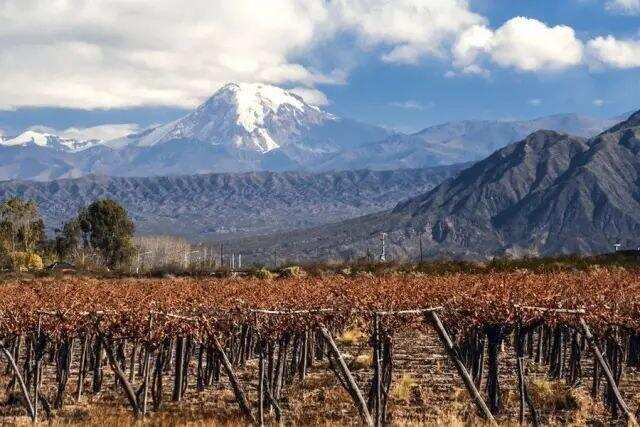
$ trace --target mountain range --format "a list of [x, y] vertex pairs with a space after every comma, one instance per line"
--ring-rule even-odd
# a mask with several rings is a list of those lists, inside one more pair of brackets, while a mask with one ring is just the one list
[[640, 111], [591, 139], [545, 130], [536, 131], [520, 141], [504, 147], [445, 181], [432, 190], [396, 205], [393, 209], [323, 226], [267, 236], [239, 239], [227, 242], [228, 249], [246, 254], [247, 259], [266, 260], [275, 249], [283, 259], [308, 259], [316, 257], [342, 259], [353, 259], [369, 253], [380, 253], [380, 237], [385, 232], [387, 253], [394, 258], [418, 258], [421, 238], [424, 256], [469, 259], [485, 259], [497, 256], [539, 256], [575, 253], [589, 254], [612, 251], [615, 244], [634, 249], [640, 245]]
[[45, 181], [63, 178], [75, 178], [92, 174], [129, 177], [164, 176], [233, 172], [273, 171], [299, 171], [316, 172], [336, 170], [420, 168], [480, 160], [495, 150], [520, 139], [537, 129], [549, 129], [588, 137], [596, 134], [613, 124], [612, 120], [591, 118], [572, 114], [556, 115], [528, 121], [473, 121], [453, 122], [427, 128], [414, 134], [404, 134], [336, 116], [306, 102], [296, 94], [274, 86], [260, 84], [230, 83], [220, 89], [204, 103], [180, 119], [114, 140], [74, 140], [31, 130], [14, 137], [0, 137], [0, 180], [15, 179]]
[[123, 204], [134, 221], [138, 234], [175, 234], [199, 241], [224, 237], [265, 234], [335, 222], [391, 208], [400, 201], [425, 192], [461, 170], [460, 165], [422, 169], [410, 169], [391, 171], [352, 171], [317, 173], [295, 172], [263, 172], [156, 177], [118, 177], [88, 176], [75, 179], [64, 179], [48, 182], [24, 181], [0, 181], [0, 200], [15, 196], [37, 201], [49, 237], [65, 222], [77, 214], [78, 210], [99, 198], [112, 198]]

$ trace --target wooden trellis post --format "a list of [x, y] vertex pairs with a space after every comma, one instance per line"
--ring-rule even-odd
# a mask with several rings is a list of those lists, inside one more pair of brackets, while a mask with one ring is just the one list
[[2, 344], [0, 344], [0, 349], [5, 355], [13, 371], [16, 376], [20, 386], [21, 392], [25, 401], [26, 408], [31, 419], [35, 422], [36, 418], [36, 414], [30, 396], [23, 378], [13, 356], [12, 356], [10, 351]]
[[225, 352], [217, 338], [212, 335], [212, 340], [215, 348], [219, 355], [223, 365], [226, 371], [231, 385], [234, 391], [235, 396], [242, 413], [251, 423], [256, 424], [256, 420], [252, 412], [245, 393]]
[[319, 330], [329, 345], [329, 348], [338, 363], [338, 368], [346, 380], [346, 384], [349, 388], [350, 393], [360, 413], [363, 423], [369, 426], [373, 426], [373, 420], [367, 406], [361, 391], [347, 365], [329, 331], [324, 325], [320, 325]]
[[434, 310], [428, 312], [430, 320], [436, 331], [450, 358], [462, 379], [470, 395], [483, 416], [491, 424], [497, 426], [497, 423], [476, 387], [473, 381], [459, 355], [450, 337]]
[[103, 342], [109, 362], [114, 373], [121, 383], [123, 387], [128, 400], [136, 417], [140, 417], [141, 413], [140, 408], [134, 391], [126, 376], [115, 357], [113, 350], [113, 343], [112, 343], [101, 336], [97, 338]]
[[591, 332], [589, 327], [584, 319], [585, 309], [559, 309], [539, 307], [523, 306], [516, 306], [516, 308], [534, 310], [543, 312], [550, 311], [557, 313], [574, 314], [578, 316], [580, 326], [588, 345], [595, 357], [594, 374], [594, 384], [598, 375], [596, 368], [602, 369], [608, 384], [614, 395], [615, 399], [624, 412], [630, 425], [638, 426], [638, 422], [626, 403], [623, 399], [612, 373], [607, 363], [598, 347], [594, 337]]
[[638, 426], [638, 423], [634, 415], [624, 401], [609, 367], [602, 354], [598, 348], [590, 329], [582, 316], [580, 316], [579, 321], [588, 344], [595, 357], [598, 364], [602, 370], [609, 386], [613, 392], [617, 402], [620, 406], [625, 414], [630, 425]]

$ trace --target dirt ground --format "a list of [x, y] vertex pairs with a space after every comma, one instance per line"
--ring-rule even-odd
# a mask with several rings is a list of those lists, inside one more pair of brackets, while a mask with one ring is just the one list
[[[405, 330], [395, 336], [393, 379], [388, 409], [392, 425], [483, 425], [457, 374], [440, 345], [435, 333]], [[158, 413], [151, 412], [143, 421], [134, 419], [122, 392], [114, 386], [114, 377], [109, 368], [105, 368], [104, 387], [98, 395], [90, 395], [91, 379], [89, 374], [85, 384], [86, 392], [78, 403], [75, 399], [78, 354], [74, 358], [63, 409], [54, 411], [52, 419], [40, 421], [52, 425], [122, 426], [126, 425], [191, 426], [218, 425], [245, 425], [224, 374], [220, 382], [200, 393], [196, 391], [193, 360], [189, 384], [182, 402], [171, 402], [171, 380], [165, 380], [165, 403]], [[356, 408], [325, 362], [315, 362], [303, 383], [298, 379], [284, 388], [280, 404], [284, 413], [284, 423], [292, 425], [354, 425], [360, 422]], [[527, 377], [532, 396], [544, 424], [604, 425], [613, 422], [599, 398], [590, 397], [592, 357], [584, 355], [582, 381], [574, 389], [563, 382], [547, 380], [546, 368], [527, 360]], [[372, 374], [370, 350], [365, 336], [352, 329], [337, 340], [362, 390], [365, 394]], [[519, 399], [516, 386], [515, 360], [511, 347], [506, 344], [501, 354], [500, 383], [503, 393], [504, 411], [496, 417], [504, 425], [517, 424]], [[4, 425], [30, 424], [16, 391], [6, 392], [9, 375], [1, 375], [0, 421]], [[628, 404], [636, 411], [640, 402], [640, 375], [637, 370], [626, 367], [620, 388]], [[238, 374], [255, 410], [257, 391], [257, 360], [251, 360]], [[46, 363], [42, 391], [49, 397], [55, 394], [55, 365]], [[268, 423], [276, 423], [271, 412], [267, 418]], [[4, 373], [4, 362], [0, 367]], [[481, 392], [485, 393], [483, 382]]]

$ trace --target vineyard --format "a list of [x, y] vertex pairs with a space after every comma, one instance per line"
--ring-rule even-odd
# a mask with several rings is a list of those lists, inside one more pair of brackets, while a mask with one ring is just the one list
[[[539, 372], [570, 387], [583, 387], [604, 406], [608, 418], [636, 425], [638, 388], [625, 388], [625, 376], [635, 375], [640, 364], [640, 275], [634, 270], [619, 268], [595, 268], [581, 272], [532, 273], [524, 271], [480, 274], [344, 276], [269, 279], [247, 278], [95, 279], [74, 276], [25, 280], [15, 279], [0, 285], [0, 334], [7, 394], [20, 403], [19, 411], [34, 420], [53, 419], [59, 411], [89, 395], [97, 397], [106, 389], [116, 390], [122, 400], [135, 417], [150, 417], [168, 404], [177, 405], [212, 388], [223, 387], [233, 395], [228, 404], [250, 424], [286, 423], [295, 401], [294, 383], [314, 387], [313, 376], [325, 371], [344, 390], [351, 408], [333, 421], [377, 425], [391, 423], [398, 418], [390, 401], [394, 384], [399, 382], [402, 365], [400, 354], [429, 352], [419, 339], [401, 337], [430, 337], [446, 358], [447, 367], [474, 408], [470, 416], [479, 416], [489, 423], [516, 421], [540, 426], [548, 417], [532, 397], [530, 373]], [[355, 362], [346, 356], [344, 335], [346, 330], [362, 330], [368, 363], [356, 372]], [[506, 399], [512, 384], [517, 399]], [[17, 413], [3, 410], [3, 418]]]

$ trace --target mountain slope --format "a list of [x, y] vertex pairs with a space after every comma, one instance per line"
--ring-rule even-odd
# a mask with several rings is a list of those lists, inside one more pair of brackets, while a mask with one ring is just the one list
[[112, 175], [139, 176], [194, 173], [231, 172], [270, 170], [274, 171], [304, 169], [307, 165], [324, 159], [342, 150], [385, 138], [390, 133], [381, 128], [339, 118], [305, 102], [297, 95], [273, 86], [258, 84], [240, 84], [232, 83], [224, 86], [202, 105], [183, 118], [143, 133], [108, 142], [106, 146], [125, 152], [129, 161], [121, 164], [115, 161]]
[[216, 92], [204, 103], [180, 119], [111, 141], [78, 141], [30, 131], [15, 137], [3, 137], [0, 141], [0, 179], [30, 179], [42, 181], [96, 174], [115, 176], [160, 176], [235, 172], [304, 170], [308, 171], [353, 170], [362, 169], [383, 170], [430, 167], [479, 160], [490, 153], [539, 129], [548, 129], [584, 136], [592, 136], [612, 124], [609, 120], [595, 119], [570, 114], [551, 116], [528, 121], [472, 121], [453, 122], [431, 127], [411, 135], [393, 133], [382, 128], [338, 117], [308, 103], [292, 92], [270, 85], [229, 83]]
[[521, 243], [538, 248], [542, 252], [599, 252], [611, 250], [615, 242], [634, 248], [640, 245], [640, 111], [624, 121], [590, 141], [589, 149], [574, 158], [570, 169], [564, 174], [545, 192], [533, 193], [501, 216], [504, 223], [501, 228], [502, 233]]
[[453, 122], [431, 127], [412, 135], [393, 133], [385, 129], [338, 117], [308, 103], [292, 92], [270, 85], [230, 83], [224, 86], [193, 111], [177, 120], [111, 141], [77, 141], [56, 136], [28, 131], [16, 137], [2, 137], [0, 144], [5, 157], [0, 157], [0, 179], [30, 179], [42, 181], [95, 174], [135, 177], [236, 172], [305, 170], [316, 171], [371, 169], [376, 170], [408, 169], [453, 164], [479, 160], [490, 153], [539, 129], [548, 129], [585, 136], [592, 136], [612, 124], [609, 120], [595, 119], [569, 114], [550, 116], [528, 121], [472, 121]]
[[13, 196], [18, 196], [37, 201], [49, 233], [76, 214], [79, 208], [99, 198], [108, 197], [118, 200], [127, 208], [140, 233], [179, 234], [199, 240], [227, 235], [247, 235], [282, 231], [292, 227], [303, 228], [340, 220], [390, 208], [399, 201], [428, 190], [460, 170], [462, 165], [429, 169], [378, 172], [360, 171], [315, 174], [298, 172], [275, 173], [269, 172], [137, 178], [84, 177], [79, 179], [44, 182], [16, 181], [0, 182], [0, 200]]
[[341, 152], [316, 168], [319, 169], [348, 169], [355, 166], [377, 170], [408, 167], [413, 168], [480, 160], [495, 151], [511, 143], [521, 140], [531, 133], [540, 130], [552, 130], [578, 136], [591, 137], [616, 123], [610, 119], [599, 119], [571, 114], [561, 114], [524, 121], [488, 121], [472, 120], [447, 123], [430, 127], [411, 135], [395, 135], [371, 145]]
[[419, 240], [422, 234], [425, 256], [484, 259], [494, 256], [553, 255], [563, 253], [595, 253], [613, 250], [613, 242], [636, 249], [640, 242], [640, 111], [625, 121], [589, 140], [549, 131], [538, 131], [519, 142], [509, 145], [444, 182], [433, 190], [397, 205], [394, 209], [334, 224], [272, 236], [228, 242], [230, 248], [247, 253], [258, 259], [274, 247], [285, 257], [312, 257], [316, 252], [330, 258], [353, 258], [378, 249], [380, 233], [387, 233], [387, 250], [394, 257], [417, 257]]

